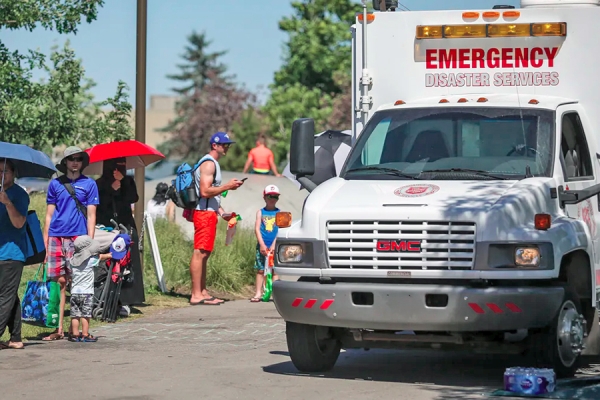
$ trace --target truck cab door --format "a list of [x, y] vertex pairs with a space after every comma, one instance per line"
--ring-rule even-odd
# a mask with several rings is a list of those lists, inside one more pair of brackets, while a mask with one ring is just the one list
[[[587, 138], [586, 133], [591, 133], [587, 120], [580, 106], [576, 105], [568, 105], [557, 108], [557, 128], [560, 133], [559, 155], [563, 173], [565, 190], [579, 190], [587, 188], [596, 184], [598, 175], [599, 166], [596, 161], [596, 142]], [[594, 196], [577, 204], [567, 205], [565, 211], [569, 217], [582, 220], [588, 228], [592, 239], [592, 263], [595, 270], [594, 277], [596, 288], [600, 286], [598, 281], [600, 266], [598, 259], [600, 255], [600, 242], [598, 238], [598, 227], [600, 223], [600, 217], [598, 196]]]

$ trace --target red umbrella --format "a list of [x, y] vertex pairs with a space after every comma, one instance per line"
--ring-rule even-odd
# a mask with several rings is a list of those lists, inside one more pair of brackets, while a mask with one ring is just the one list
[[103, 166], [103, 161], [118, 158], [126, 158], [126, 168], [129, 169], [144, 167], [165, 158], [164, 155], [152, 147], [135, 140], [127, 140], [123, 141], [118, 141], [104, 144], [100, 144], [86, 150], [90, 158], [90, 163], [83, 172], [87, 175], [98, 175], [102, 174]]

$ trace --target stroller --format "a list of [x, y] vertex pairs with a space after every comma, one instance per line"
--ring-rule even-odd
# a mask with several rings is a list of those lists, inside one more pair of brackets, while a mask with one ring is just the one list
[[132, 232], [122, 225], [111, 219], [114, 228], [110, 233], [114, 235], [111, 243], [109, 249], [118, 247], [118, 251], [126, 255], [120, 259], [111, 259], [100, 265], [95, 269], [94, 288], [94, 294], [92, 306], [92, 318], [107, 322], [115, 322], [119, 313], [119, 301], [122, 285], [124, 280], [131, 279], [130, 260], [130, 239]]

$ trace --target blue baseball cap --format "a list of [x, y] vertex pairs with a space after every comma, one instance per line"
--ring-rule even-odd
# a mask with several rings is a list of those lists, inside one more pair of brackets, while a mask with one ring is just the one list
[[111, 255], [113, 259], [120, 260], [126, 256], [129, 249], [131, 243], [131, 239], [129, 235], [125, 234], [118, 234], [115, 238], [111, 244], [110, 249]]
[[231, 140], [228, 134], [224, 132], [216, 132], [216, 133], [212, 135], [210, 140], [210, 144], [231, 144], [235, 143], [235, 142]]

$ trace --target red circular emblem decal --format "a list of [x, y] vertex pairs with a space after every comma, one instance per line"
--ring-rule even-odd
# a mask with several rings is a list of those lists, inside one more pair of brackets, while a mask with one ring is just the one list
[[430, 184], [412, 184], [414, 185], [409, 185], [398, 188], [394, 192], [395, 195], [403, 197], [420, 197], [430, 195], [436, 193], [440, 189], [438, 186]]

